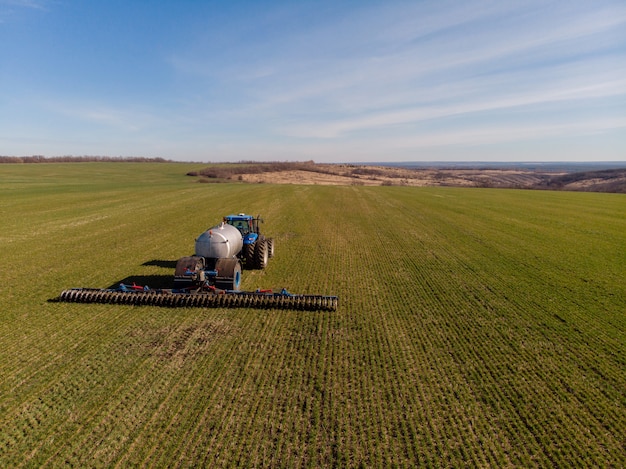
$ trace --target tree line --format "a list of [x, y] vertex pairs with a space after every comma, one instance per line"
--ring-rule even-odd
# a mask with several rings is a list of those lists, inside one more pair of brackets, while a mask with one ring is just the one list
[[30, 156], [21, 156], [17, 157], [13, 156], [0, 156], [0, 163], [62, 163], [85, 162], [126, 162], [141, 163], [145, 162], [149, 163], [160, 162], [172, 162], [172, 160], [168, 160], [160, 157], [153, 158], [143, 157], [122, 157], [100, 156], [67, 156], [47, 157], [39, 155], [34, 155]]

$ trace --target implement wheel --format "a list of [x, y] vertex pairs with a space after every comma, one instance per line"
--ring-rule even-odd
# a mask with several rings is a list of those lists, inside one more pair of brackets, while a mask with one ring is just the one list
[[241, 264], [237, 258], [221, 258], [216, 261], [215, 270], [217, 270], [218, 274], [215, 280], [215, 286], [220, 289], [227, 290], [234, 290], [238, 291], [240, 289], [241, 277]]

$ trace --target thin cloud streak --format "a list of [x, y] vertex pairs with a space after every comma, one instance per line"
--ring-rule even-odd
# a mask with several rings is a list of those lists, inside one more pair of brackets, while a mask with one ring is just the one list
[[0, 6], [21, 7], [25, 8], [40, 9], [46, 9], [46, 4], [49, 3], [45, 0], [0, 0]]
[[481, 127], [472, 127], [459, 131], [441, 131], [425, 135], [405, 138], [396, 140], [391, 143], [391, 147], [402, 148], [424, 148], [440, 146], [479, 145], [490, 145], [502, 143], [513, 143], [521, 141], [528, 141], [541, 140], [552, 137], [560, 137], [575, 134], [579, 136], [600, 134], [608, 131], [626, 129], [626, 118], [618, 117], [614, 119], [588, 120], [577, 122], [545, 123], [520, 126], [492, 125], [488, 129]]
[[598, 82], [594, 81], [583, 83], [556, 83], [551, 87], [519, 93], [500, 94], [494, 98], [482, 93], [467, 103], [435, 104], [389, 112], [373, 113], [367, 116], [319, 123], [313, 122], [280, 128], [280, 132], [293, 137], [310, 138], [337, 138], [346, 133], [392, 125], [412, 123], [459, 115], [545, 104], [551, 104], [566, 101], [570, 102], [593, 99], [624, 96], [626, 88], [626, 73], [623, 78]]

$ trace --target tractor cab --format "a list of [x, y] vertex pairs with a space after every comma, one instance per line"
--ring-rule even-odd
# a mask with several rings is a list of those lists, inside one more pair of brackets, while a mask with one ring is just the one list
[[242, 235], [244, 244], [252, 244], [258, 239], [259, 228], [258, 224], [259, 218], [255, 218], [251, 215], [241, 213], [236, 215], [229, 215], [223, 218], [224, 222], [233, 226], [239, 230]]

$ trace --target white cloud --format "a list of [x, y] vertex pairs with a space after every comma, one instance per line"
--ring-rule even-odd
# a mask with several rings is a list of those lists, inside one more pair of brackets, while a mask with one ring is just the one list
[[33, 100], [31, 104], [37, 107], [54, 119], [69, 119], [81, 128], [90, 127], [103, 130], [110, 129], [119, 132], [135, 133], [154, 126], [161, 120], [155, 114], [146, 110], [135, 109], [132, 105], [127, 107], [116, 107], [109, 104], [105, 104], [94, 99], [86, 100], [67, 99], [62, 101], [54, 99]]
[[0, 0], [0, 7], [5, 6], [11, 8], [26, 8], [42, 10], [46, 10], [50, 0]]
[[[626, 95], [626, 74], [621, 78], [602, 82], [552, 83], [548, 86], [519, 93], [508, 93], [491, 96], [483, 92], [478, 96], [464, 102], [457, 100], [449, 104], [434, 104], [384, 112], [369, 113], [368, 115], [320, 122], [309, 122], [286, 126], [278, 130], [286, 135], [303, 138], [338, 138], [347, 133], [401, 124], [405, 124], [467, 114], [537, 105]], [[439, 94], [446, 91], [439, 89]]]
[[[255, 115], [274, 118], [272, 129], [281, 135], [308, 138], [337, 138], [347, 133], [455, 115], [524, 106], [622, 95], [625, 91], [625, 66], [613, 66], [614, 57], [603, 61], [575, 58], [580, 49], [593, 51], [596, 38], [579, 46], [580, 40], [599, 35], [608, 30], [615, 30], [626, 21], [626, 8], [592, 10], [579, 17], [563, 8], [547, 20], [537, 13], [523, 17], [518, 6], [518, 17], [508, 17], [503, 27], [480, 28], [475, 25], [493, 18], [496, 25], [505, 7], [500, 3], [490, 9], [482, 10], [482, 4], [471, 3], [455, 14], [442, 9], [430, 11], [425, 26], [410, 15], [395, 29], [389, 21], [401, 16], [401, 10], [394, 10], [379, 20], [371, 17], [378, 12], [367, 11], [356, 18], [358, 25], [341, 23], [347, 30], [335, 45], [342, 53], [336, 56], [298, 56], [295, 50], [284, 56], [270, 56], [267, 61], [253, 67], [244, 66], [235, 72], [236, 80], [244, 79], [238, 91], [250, 99], [230, 115]], [[376, 32], [367, 38], [368, 54], [361, 49], [348, 54], [355, 45], [353, 30], [362, 30], [365, 26]], [[435, 40], [423, 42], [414, 39], [464, 25], [469, 31], [443, 34]], [[326, 25], [323, 30], [330, 42], [338, 37], [337, 25]], [[377, 28], [377, 22], [388, 27]], [[565, 59], [571, 63], [559, 64]]]

